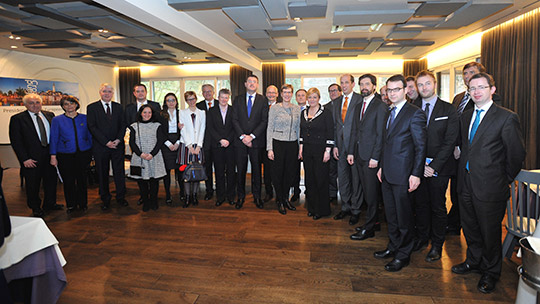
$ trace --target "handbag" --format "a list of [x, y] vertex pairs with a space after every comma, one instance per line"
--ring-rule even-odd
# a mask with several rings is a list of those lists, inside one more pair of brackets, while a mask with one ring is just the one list
[[[143, 167], [141, 166], [134, 165], [130, 164], [130, 176], [142, 177], [142, 171]], [[137, 134], [139, 141], [139, 146], [141, 146], [140, 131], [139, 127], [139, 123], [137, 122]], [[142, 164], [142, 160], [141, 158], [141, 162]]]
[[[186, 182], [199, 182], [207, 179], [206, 171], [205, 170], [204, 166], [197, 161], [190, 161], [189, 163], [184, 170], [183, 176], [183, 180]], [[191, 159], [191, 154], [190, 157]]]

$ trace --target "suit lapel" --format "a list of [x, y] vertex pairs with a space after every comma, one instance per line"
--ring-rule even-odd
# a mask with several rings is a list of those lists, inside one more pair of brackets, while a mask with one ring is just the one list
[[477, 143], [478, 138], [480, 138], [485, 131], [489, 129], [489, 127], [493, 122], [494, 121], [497, 114], [496, 112], [498, 111], [497, 106], [493, 103], [489, 110], [486, 113], [482, 119], [479, 125], [472, 142], [471, 141], [471, 146], [475, 144], [476, 141]]
[[23, 115], [23, 120], [27, 127], [27, 129], [32, 130], [31, 132], [35, 135], [35, 139], [36, 137], [39, 141], [39, 136], [36, 129], [32, 119], [30, 116], [30, 115], [34, 114], [26, 110], [26, 115]]
[[438, 98], [432, 111], [428, 126], [434, 121], [434, 119], [440, 116], [441, 116], [441, 112], [443, 111], [443, 105], [440, 103], [445, 102]]
[[395, 118], [394, 121], [388, 130], [388, 132], [387, 134], [389, 138], [390, 136], [394, 130], [397, 124], [399, 124], [402, 119], [403, 116], [405, 116], [407, 111], [410, 106], [407, 101], [405, 103]]

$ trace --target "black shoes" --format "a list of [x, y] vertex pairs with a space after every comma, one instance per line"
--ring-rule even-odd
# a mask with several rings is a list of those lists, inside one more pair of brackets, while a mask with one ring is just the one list
[[[374, 224], [373, 229], [375, 231], [381, 231], [381, 226], [380, 222], [378, 222]], [[360, 231], [366, 229], [365, 226], [365, 225], [361, 226], [355, 228], [356, 231]]]
[[473, 266], [467, 263], [468, 262], [464, 262], [453, 266], [451, 269], [453, 273], [460, 274], [467, 274], [473, 272], [479, 272], [479, 270], [478, 266]]
[[262, 200], [258, 198], [255, 198], [254, 201], [255, 204], [258, 209], [263, 209], [264, 207]]
[[477, 285], [477, 289], [481, 292], [486, 294], [494, 291], [496, 286], [497, 279], [493, 276], [489, 274], [485, 273], [484, 273], [479, 281]]
[[385, 265], [384, 269], [390, 272], [395, 272], [399, 271], [404, 267], [408, 266], [410, 261], [410, 258], [402, 259], [394, 259], [386, 265]]
[[351, 215], [351, 216], [349, 220], [349, 225], [354, 225], [358, 223], [359, 219], [359, 214], [355, 214]]
[[344, 218], [345, 217], [350, 214], [349, 212], [341, 211], [339, 213], [334, 216], [334, 220], [340, 220]]
[[66, 213], [69, 214], [73, 213], [76, 209], [75, 207], [69, 207], [66, 209]]
[[438, 248], [432, 247], [425, 259], [426, 262], [432, 262], [441, 259], [441, 252], [442, 250]]
[[51, 206], [44, 206], [44, 210], [47, 211], [63, 210], [63, 208], [64, 206], [60, 204], [55, 204]]
[[213, 196], [213, 192], [207, 192], [204, 198], [204, 200], [210, 200]]
[[117, 199], [118, 204], [125, 207], [126, 206], [130, 205], [129, 204], [126, 200], [122, 198], [123, 199]]
[[169, 197], [167, 197], [166, 200], [166, 205], [168, 206], [172, 206], [172, 199]]
[[43, 217], [45, 215], [43, 210], [41, 209], [34, 209], [32, 213], [32, 216], [35, 217]]
[[245, 199], [238, 199], [238, 202], [237, 200], [235, 208], [237, 209], [241, 209], [244, 203]]
[[143, 204], [143, 199], [141, 198], [139, 198], [137, 202], [137, 205], [139, 205]]
[[280, 214], [284, 215], [288, 212], [286, 210], [283, 202], [279, 202], [277, 203], [278, 207], [278, 211]]
[[310, 212], [308, 212], [307, 215], [308, 217], [312, 217], [314, 214]]
[[414, 243], [413, 249], [412, 250], [413, 252], [418, 251], [422, 249], [428, 245], [428, 240], [423, 240], [417, 239]]
[[221, 198], [222, 199], [217, 199], [216, 203], [214, 204], [217, 206], [221, 206], [225, 201], [225, 199]]
[[299, 198], [300, 194], [298, 193], [294, 193], [290, 198], [290, 202], [295, 202], [299, 200]]
[[392, 257], [396, 256], [394, 255], [396, 254], [392, 251], [388, 249], [386, 249], [381, 251], [377, 251], [374, 253], [374, 257], [380, 259], [384, 259]]
[[192, 205], [194, 206], [198, 206], [199, 202], [198, 203], [198, 199], [196, 195], [193, 195], [192, 198]]
[[229, 206], [230, 205], [234, 205], [237, 203], [233, 200], [235, 199], [228, 199]]
[[374, 237], [375, 233], [374, 230], [364, 230], [366, 229], [359, 231], [354, 234], [353, 233], [350, 237], [351, 240], [364, 240], [368, 238]]
[[102, 207], [101, 205], [101, 210], [104, 211], [106, 211], [110, 209], [110, 201], [104, 201]]
[[286, 200], [284, 203], [285, 207], [290, 210], [295, 211], [296, 209], [291, 203], [291, 201]]
[[317, 220], [321, 219], [321, 216], [316, 214], [316, 215], [313, 216], [313, 220]]
[[192, 197], [191, 195], [187, 197], [182, 207], [185, 208], [186, 208], [191, 204], [193, 204], [193, 195]]

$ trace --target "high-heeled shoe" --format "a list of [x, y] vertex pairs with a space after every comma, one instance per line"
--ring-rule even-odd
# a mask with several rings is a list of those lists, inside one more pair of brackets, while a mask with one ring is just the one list
[[287, 212], [285, 208], [284, 203], [280, 201], [279, 203], [278, 201], [278, 210], [280, 214], [285, 215]]
[[184, 205], [181, 207], [186, 208], [192, 203], [192, 197], [190, 194], [184, 202]]
[[284, 204], [286, 208], [290, 210], [295, 211], [296, 209], [291, 203], [289, 200], [285, 200], [285, 203]]

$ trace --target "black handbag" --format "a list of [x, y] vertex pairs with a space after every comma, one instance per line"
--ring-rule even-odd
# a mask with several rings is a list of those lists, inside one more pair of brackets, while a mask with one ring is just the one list
[[[206, 171], [203, 165], [197, 161], [191, 161], [190, 162], [186, 167], [183, 172], [183, 178], [184, 182], [199, 182], [207, 179]], [[192, 156], [190, 154], [189, 159], [191, 160]]]
[[[144, 167], [135, 165], [130, 165], [130, 176], [142, 177], [142, 168]], [[137, 130], [139, 141], [139, 147], [141, 144], [139, 124], [137, 121]], [[142, 165], [142, 158], [141, 160], [141, 165]]]

